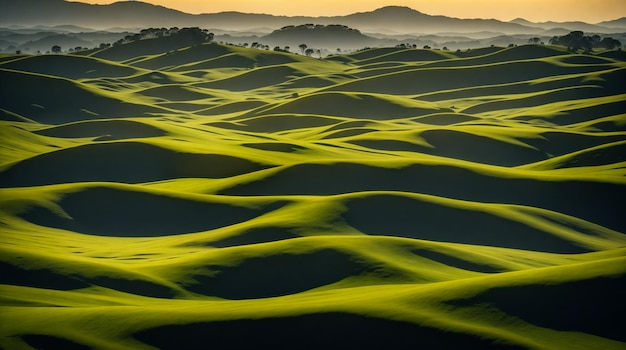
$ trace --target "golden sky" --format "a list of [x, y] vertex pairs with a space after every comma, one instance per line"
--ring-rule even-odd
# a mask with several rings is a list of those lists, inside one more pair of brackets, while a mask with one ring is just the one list
[[[520, 17], [533, 21], [584, 21], [592, 23], [626, 17], [626, 0], [143, 0], [143, 1], [191, 13], [212, 13], [226, 11], [234, 11], [294, 16], [294, 15], [321, 16], [343, 15], [358, 12], [369, 11], [388, 5], [407, 6], [427, 14], [464, 18], [494, 18], [507, 21]], [[113, 0], [71, 0], [95, 4], [105, 4], [116, 2]]]

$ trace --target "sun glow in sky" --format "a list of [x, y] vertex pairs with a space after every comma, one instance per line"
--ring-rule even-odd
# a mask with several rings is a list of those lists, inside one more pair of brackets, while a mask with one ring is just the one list
[[[324, 16], [343, 15], [359, 12], [370, 11], [381, 7], [390, 5], [407, 6], [427, 14], [463, 18], [492, 18], [507, 21], [517, 18], [524, 18], [535, 22], [546, 21], [583, 21], [592, 23], [626, 17], [626, 0], [252, 0], [251, 0], [143, 0], [147, 2], [190, 13], [213, 13], [227, 11], [235, 11], [253, 13], [262, 13], [293, 16], [299, 15], [310, 16]], [[116, 2], [112, 0], [81, 0], [80, 2], [96, 4], [105, 4]]]

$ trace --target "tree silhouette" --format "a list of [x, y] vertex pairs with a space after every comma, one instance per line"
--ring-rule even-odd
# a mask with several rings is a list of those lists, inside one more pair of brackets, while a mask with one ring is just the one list
[[305, 44], [300, 44], [299, 47], [302, 51], [302, 53], [305, 53], [305, 50], [309, 47]]
[[201, 43], [213, 41], [214, 37], [214, 34], [209, 32], [205, 29], [201, 29], [197, 27], [190, 28], [183, 28], [178, 31], [176, 36], [182, 39], [190, 41], [194, 45], [201, 44]]
[[54, 53], [61, 53], [61, 47], [59, 45], [55, 45], [51, 48], [51, 52]]
[[307, 56], [311, 56], [315, 51], [315, 50], [311, 48], [307, 48], [309, 49], [306, 49], [305, 54]]
[[606, 48], [604, 49], [612, 50], [618, 48], [620, 48], [622, 45], [620, 41], [612, 38], [610, 37], [606, 37], [604, 38], [598, 42], [597, 46], [601, 48]]
[[559, 45], [567, 47], [568, 51], [575, 52], [583, 48], [586, 53], [588, 53], [594, 48], [600, 48], [602, 47], [611, 49], [622, 45], [618, 42], [614, 43], [611, 38], [607, 38], [601, 39], [599, 35], [587, 36], [586, 37], [582, 31], [573, 31], [566, 35], [562, 36], [555, 36], [550, 39], [549, 43], [555, 45]]

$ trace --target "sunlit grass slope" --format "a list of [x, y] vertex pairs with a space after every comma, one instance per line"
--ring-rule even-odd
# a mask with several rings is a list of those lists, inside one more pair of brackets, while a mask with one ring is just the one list
[[171, 41], [147, 40], [76, 55], [5, 55], [0, 64], [0, 349], [99, 349], [314, 348], [420, 348], [625, 349], [626, 297], [626, 63], [620, 53], [573, 54], [552, 46], [495, 47], [463, 52], [384, 48], [319, 59], [287, 53], [211, 44], [183, 47]]

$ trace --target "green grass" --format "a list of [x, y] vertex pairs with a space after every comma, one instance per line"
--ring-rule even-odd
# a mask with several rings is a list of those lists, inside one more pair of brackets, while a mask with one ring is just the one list
[[494, 47], [463, 52], [381, 48], [321, 60], [293, 54], [210, 44], [179, 48], [173, 43], [148, 40], [79, 55], [7, 55], [0, 61], [0, 325], [0, 349], [59, 348], [150, 349], [260, 346], [277, 348], [372, 347], [583, 349], [623, 349], [626, 342], [619, 319], [626, 310], [623, 295], [626, 272], [626, 170], [625, 62], [617, 54], [579, 55], [551, 46]]

